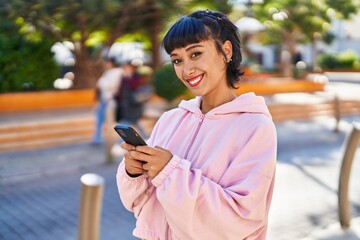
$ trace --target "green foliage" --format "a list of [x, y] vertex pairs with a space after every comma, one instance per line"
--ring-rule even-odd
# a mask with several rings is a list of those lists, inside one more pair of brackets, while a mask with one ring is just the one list
[[335, 39], [336, 38], [335, 34], [329, 31], [330, 32], [326, 32], [323, 36], [323, 40], [326, 44], [330, 45]]
[[185, 93], [187, 89], [185, 85], [178, 79], [173, 68], [173, 64], [164, 64], [164, 65], [154, 72], [153, 79], [153, 84], [155, 89], [155, 93], [159, 96], [162, 97], [169, 102], [173, 101], [175, 99], [179, 96]]
[[332, 53], [324, 53], [320, 55], [319, 54], [317, 61], [318, 65], [322, 68], [334, 69], [335, 68], [338, 66], [338, 62], [336, 54]]
[[359, 69], [360, 63], [360, 58], [359, 56], [356, 52], [349, 50], [345, 51], [337, 54], [335, 53], [324, 53], [319, 56], [318, 60], [318, 64], [321, 68], [334, 69]]
[[4, 16], [8, 19], [21, 25], [21, 32], [32, 39], [40, 40], [44, 38], [52, 39], [53, 43], [67, 41], [74, 43], [75, 48], [73, 52], [76, 61], [74, 87], [79, 88], [88, 87], [92, 87], [100, 70], [92, 66], [101, 58], [103, 53], [118, 39], [127, 34], [138, 34], [145, 35], [143, 39], [146, 39], [146, 50], [151, 50], [153, 57], [153, 66], [157, 67], [161, 64], [159, 55], [160, 37], [162, 31], [166, 25], [165, 24], [171, 17], [186, 13], [190, 8], [196, 4], [207, 4], [208, 8], [213, 8], [220, 11], [229, 12], [231, 8], [227, 0], [216, 0], [212, 1], [202, 0], [181, 1], [167, 0], [68, 0], [56, 1], [34, 0], [0, 0], [0, 16]]
[[137, 33], [125, 34], [116, 40], [116, 42], [139, 42], [143, 44], [145, 50], [147, 50], [147, 51], [151, 49], [151, 42], [148, 35], [147, 35], [143, 33], [139, 32]]
[[11, 22], [4, 19], [0, 19], [0, 70], [0, 92], [11, 92], [29, 90], [44, 90], [53, 88], [53, 81], [58, 77], [59, 71], [59, 66], [54, 62], [53, 55], [50, 50], [51, 46], [51, 42], [46, 40], [35, 42], [28, 40], [22, 35], [16, 31], [16, 26]]
[[359, 7], [359, 1], [339, 0], [325, 0], [326, 4], [328, 4], [328, 6], [334, 9], [338, 9], [341, 11], [337, 12], [340, 14], [340, 17], [347, 19], [351, 16], [350, 15], [357, 12]]
[[[280, 1], [276, 0], [267, 0], [262, 4], [253, 4], [251, 7], [254, 17], [258, 19], [266, 25], [269, 36], [282, 35], [286, 32], [297, 42], [310, 42], [314, 40], [314, 33], [320, 33], [324, 37], [331, 37], [327, 35], [330, 28], [331, 17], [336, 16], [338, 17], [349, 18], [352, 13], [356, 13], [358, 7], [354, 1], [340, 0], [320, 0], [316, 1], [300, 0], [284, 0]], [[276, 37], [281, 42], [283, 38]], [[272, 40], [272, 36], [267, 39]]]
[[58, 41], [69, 41], [73, 42], [80, 41], [93, 45], [95, 43], [106, 45], [110, 45], [118, 38], [127, 33], [144, 33], [147, 26], [153, 22], [154, 18], [158, 18], [161, 21], [168, 18], [170, 13], [175, 13], [184, 3], [176, 1], [164, 0], [89, 0], [74, 0], [52, 1], [34, 0], [30, 1], [26, 0], [9, 0], [7, 15], [13, 20], [22, 21], [24, 26], [30, 26], [32, 31], [39, 32], [43, 35], [54, 37]]
[[210, 9], [215, 11], [219, 11], [225, 14], [226, 14], [230, 13], [232, 6], [230, 5], [228, 0], [215, 0], [211, 1], [205, 0], [191, 0], [193, 1], [189, 1], [189, 3], [187, 7], [187, 12], [190, 12], [201, 9]]
[[359, 64], [360, 59], [358, 54], [354, 51], [350, 50], [349, 50], [339, 53], [338, 57], [339, 65], [340, 68], [356, 68]]
[[55, 1], [33, 0], [8, 0], [4, 9], [4, 16], [13, 21], [18, 21], [22, 24], [23, 32], [35, 36], [50, 38], [57, 42], [69, 41], [74, 43], [75, 73], [74, 88], [93, 87], [96, 81], [96, 77], [100, 72], [99, 68], [93, 67], [100, 59], [110, 46], [118, 39], [127, 34], [137, 33], [146, 34], [151, 42], [151, 50], [154, 61], [153, 65], [156, 67], [160, 65], [159, 48], [159, 33], [163, 27], [163, 23], [173, 14], [181, 12], [186, 3], [185, 1], [161, 0], [69, 0]]

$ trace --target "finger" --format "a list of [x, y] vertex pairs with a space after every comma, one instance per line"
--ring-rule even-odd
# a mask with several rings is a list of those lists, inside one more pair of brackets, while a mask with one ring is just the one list
[[126, 161], [130, 161], [141, 162], [141, 160], [133, 157], [130, 153], [132, 152], [130, 151], [128, 152], [124, 155]]
[[137, 146], [135, 149], [136, 151], [144, 153], [150, 155], [155, 155], [156, 151], [153, 147], [145, 146]]
[[155, 148], [160, 150], [162, 156], [169, 159], [169, 160], [173, 157], [172, 153], [168, 150], [159, 146], [155, 146]]
[[138, 169], [142, 169], [143, 162], [130, 158], [125, 158], [125, 165], [129, 167], [137, 168]]
[[155, 148], [166, 151], [168, 151], [168, 150], [159, 146], [155, 146]]
[[124, 156], [126, 160], [129, 159], [133, 159], [133, 158], [130, 153], [130, 151], [128, 151], [128, 152], [124, 154]]
[[153, 170], [154, 167], [151, 165], [147, 163], [143, 163], [142, 165], [142, 169], [148, 172], [149, 171]]
[[136, 168], [134, 168], [130, 166], [128, 166], [125, 168], [127, 172], [134, 175], [138, 174], [142, 174], [146, 172], [146, 171], [141, 168], [142, 169]]
[[136, 148], [132, 145], [127, 143], [123, 143], [119, 146], [122, 146], [120, 147], [128, 151], [133, 150]]
[[143, 163], [145, 164], [142, 164], [142, 169], [144, 169], [146, 171], [150, 170], [149, 169], [149, 165], [147, 163]]
[[158, 173], [158, 171], [156, 171], [152, 165], [145, 163], [144, 165], [143, 163], [143, 168], [146, 173], [150, 178], [154, 178]]
[[143, 168], [136, 167], [132, 166], [126, 166], [126, 170], [131, 173], [141, 173], [145, 171]]
[[129, 154], [131, 158], [136, 160], [138, 161], [147, 162], [152, 161], [150, 160], [154, 157], [152, 156], [142, 152], [136, 151], [129, 151]]

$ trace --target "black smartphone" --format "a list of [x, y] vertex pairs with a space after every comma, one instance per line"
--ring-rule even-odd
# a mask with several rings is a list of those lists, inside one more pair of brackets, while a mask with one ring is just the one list
[[147, 145], [143, 139], [141, 137], [131, 126], [123, 125], [116, 125], [114, 128], [115, 130], [125, 142], [130, 144], [134, 146], [142, 146]]

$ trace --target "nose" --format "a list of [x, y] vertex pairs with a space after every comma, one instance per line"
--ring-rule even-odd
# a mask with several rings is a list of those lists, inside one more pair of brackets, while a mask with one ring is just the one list
[[183, 73], [185, 77], [192, 76], [195, 72], [195, 68], [194, 64], [191, 63], [191, 61], [187, 61], [185, 62], [184, 60], [183, 69]]

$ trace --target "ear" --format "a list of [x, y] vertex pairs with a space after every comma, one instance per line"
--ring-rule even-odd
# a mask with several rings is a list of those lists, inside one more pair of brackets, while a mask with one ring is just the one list
[[228, 40], [226, 40], [223, 44], [223, 46], [222, 47], [224, 52], [226, 56], [226, 62], [230, 62], [232, 57], [233, 52], [232, 51], [233, 47], [232, 49], [232, 43]]

